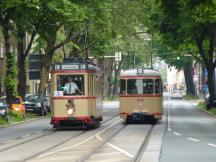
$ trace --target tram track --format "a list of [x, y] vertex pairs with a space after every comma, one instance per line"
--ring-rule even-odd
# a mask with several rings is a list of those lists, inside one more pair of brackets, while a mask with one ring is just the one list
[[[6, 142], [1, 143], [0, 147], [0, 152], [3, 152], [8, 150], [19, 146], [33, 141], [44, 137], [47, 136], [57, 133], [59, 131], [56, 129], [51, 128], [47, 130], [43, 130], [40, 132], [44, 132], [46, 133], [44, 133], [38, 136], [31, 138], [33, 136], [37, 134], [38, 133], [29, 133], [27, 137], [30, 139], [26, 140], [25, 139], [25, 136], [18, 137], [14, 139], [10, 140], [12, 142], [16, 144], [14, 144]], [[113, 115], [113, 116], [101, 122], [101, 124], [103, 124], [113, 119], [119, 115]], [[103, 113], [104, 114], [106, 114], [111, 112], [115, 110], [116, 109], [111, 109], [113, 110], [109, 110]], [[89, 131], [84, 131], [80, 134], [85, 133]], [[4, 146], [8, 145], [9, 145], [8, 147], [4, 147]], [[50, 132], [46, 132], [44, 131], [48, 131]], [[26, 141], [22, 141], [21, 140], [24, 140]], [[22, 142], [18, 142], [20, 141], [21, 141]], [[2, 146], [3, 148], [1, 149]], [[41, 131], [37, 131], [39, 132]]]
[[84, 154], [81, 158], [76, 161], [79, 162], [83, 162], [88, 159], [89, 159], [89, 157], [95, 153], [107, 143], [117, 134], [123, 129], [127, 126], [125, 125], [121, 125], [118, 129], [114, 131], [105, 139], [99, 138], [101, 137], [96, 136], [100, 141], [100, 143], [98, 144], [88, 152]]
[[[72, 139], [74, 139], [80, 136], [88, 133], [88, 131], [84, 131], [82, 132], [81, 132], [78, 134], [65, 140], [58, 143], [48, 148], [47, 149], [40, 152], [29, 157], [25, 159], [24, 160], [24, 161], [28, 161], [37, 157], [43, 154], [45, 153], [43, 152], [47, 152], [54, 149], [55, 148], [59, 147], [63, 145]], [[101, 122], [101, 124], [104, 124], [110, 121], [118, 116], [119, 115], [114, 115], [116, 116], [113, 116], [105, 121]]]
[[[53, 132], [50, 132], [43, 134], [40, 135], [32, 138], [30, 137], [37, 134], [36, 133], [32, 134], [31, 134], [27, 137], [31, 138], [29, 139], [25, 141], [23, 141], [19, 143], [14, 144], [10, 146], [6, 147], [2, 149], [0, 147], [0, 152], [2, 152], [6, 151], [15, 147], [17, 147], [24, 144], [28, 143], [34, 140], [36, 140], [49, 135], [53, 134], [57, 132], [56, 130], [53, 130]], [[10, 141], [17, 142], [19, 142], [19, 140], [23, 140], [25, 138], [20, 137], [18, 138]], [[4, 143], [0, 146], [3, 147], [5, 147], [3, 146], [10, 144], [8, 143]], [[51, 131], [51, 129], [49, 130]]]
[[[62, 149], [52, 152], [53, 149], [57, 148], [62, 146], [69, 141], [71, 140], [69, 139], [73, 139], [81, 135], [85, 135], [83, 134], [88, 133], [88, 131], [84, 131], [86, 132], [81, 133], [78, 135], [74, 137], [72, 137], [64, 142], [64, 143], [62, 142], [53, 146], [34, 155], [30, 157], [25, 159], [24, 161], [29, 161], [33, 160], [33, 159], [41, 156], [44, 157], [49, 156], [49, 154], [52, 154], [61, 153], [63, 151], [68, 149], [68, 148]], [[67, 147], [72, 148], [76, 146], [82, 146], [83, 144], [81, 143], [85, 143], [91, 141], [93, 139], [98, 139], [95, 137], [99, 134], [101, 134], [112, 128], [114, 126], [122, 120], [117, 120], [119, 121], [116, 121], [110, 125], [110, 124], [104, 128], [100, 131], [93, 135], [94, 136], [89, 137], [80, 143], [74, 144], [75, 146], [69, 146]], [[107, 140], [103, 142], [104, 141], [99, 140], [99, 144], [97, 145], [97, 149], [95, 146], [92, 150], [91, 148], [91, 153], [94, 149], [95, 151], [100, 148], [99, 147], [99, 146], [103, 146], [107, 141]], [[120, 130], [113, 133], [109, 136], [109, 139], [111, 139], [111, 138], [125, 127], [125, 125], [123, 125], [123, 126]], [[87, 156], [85, 153], [85, 156], [81, 158], [85, 158], [84, 159], [90, 154], [88, 151]], [[110, 122], [111, 119], [107, 120], [102, 124], [109, 122]], [[116, 118], [117, 117], [112, 117], [112, 119]], [[51, 150], [51, 153], [50, 152]]]
[[152, 133], [153, 129], [155, 126], [155, 124], [152, 124], [149, 130], [148, 131], [148, 132], [140, 147], [138, 151], [132, 160], [132, 162], [140, 162], [143, 155], [150, 140]]

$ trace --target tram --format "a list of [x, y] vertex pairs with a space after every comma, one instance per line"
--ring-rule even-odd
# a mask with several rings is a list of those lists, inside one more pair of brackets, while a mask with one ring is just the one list
[[103, 91], [102, 72], [98, 67], [86, 61], [69, 59], [65, 59], [62, 64], [54, 64], [51, 69], [51, 123], [54, 128], [66, 127], [81, 126], [85, 128], [98, 126], [102, 120], [102, 95]]
[[119, 113], [121, 118], [122, 118], [128, 123], [132, 120], [139, 121], [143, 121], [147, 119], [151, 119], [152, 122], [156, 122], [157, 120], [162, 118], [163, 110], [163, 106], [162, 83], [161, 74], [156, 70], [139, 67], [140, 68], [126, 70], [120, 73], [120, 93], [119, 97], [120, 101], [120, 108]]

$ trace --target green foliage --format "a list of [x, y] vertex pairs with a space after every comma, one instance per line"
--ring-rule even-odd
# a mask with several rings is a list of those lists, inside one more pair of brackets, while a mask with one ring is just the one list
[[16, 81], [17, 74], [17, 68], [16, 66], [15, 55], [13, 54], [9, 55], [7, 57], [7, 64], [6, 77], [4, 81], [4, 83], [6, 87], [11, 93], [14, 98], [16, 96], [17, 80]]
[[10, 124], [12, 122], [19, 122], [24, 120], [23, 115], [23, 114], [18, 112], [12, 111], [10, 109], [9, 114], [9, 120]]

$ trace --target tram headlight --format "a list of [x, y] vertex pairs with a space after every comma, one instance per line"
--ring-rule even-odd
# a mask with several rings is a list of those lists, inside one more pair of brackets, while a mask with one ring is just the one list
[[73, 114], [73, 108], [72, 110], [71, 108], [67, 110], [67, 112], [69, 115]]

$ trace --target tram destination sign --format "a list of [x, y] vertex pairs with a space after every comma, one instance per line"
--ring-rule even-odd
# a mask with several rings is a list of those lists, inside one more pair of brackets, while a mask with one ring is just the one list
[[62, 65], [62, 70], [70, 70], [70, 69], [74, 70], [78, 70], [79, 69], [79, 65]]
[[139, 75], [140, 73], [140, 75], [144, 73], [144, 69], [142, 67], [138, 67], [137, 70], [137, 74]]
[[85, 64], [54, 64], [56, 65], [52, 66], [52, 69], [55, 70], [85, 70], [87, 68]]

